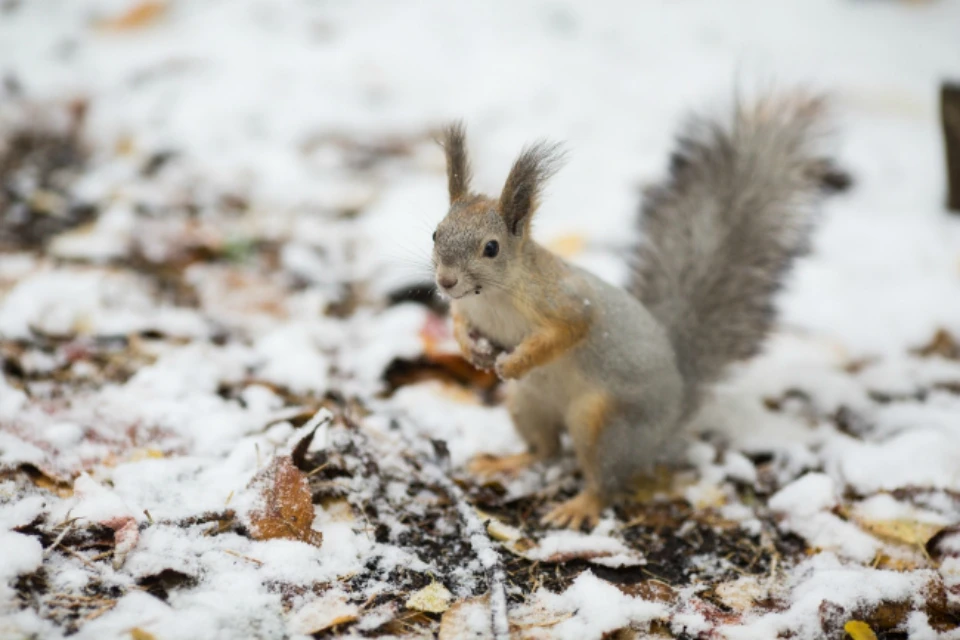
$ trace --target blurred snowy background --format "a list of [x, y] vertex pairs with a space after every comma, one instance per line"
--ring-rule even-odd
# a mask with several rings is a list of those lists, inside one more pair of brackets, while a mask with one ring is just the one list
[[[957, 637], [960, 561], [960, 218], [947, 213], [938, 85], [960, 77], [960, 2], [878, 0], [607, 2], [361, 2], [234, 0], [0, 0], [0, 523], [0, 637], [279, 637], [317, 634], [488, 637], [505, 626], [521, 637], [598, 638], [609, 632], [687, 637], [835, 637], [850, 620], [861, 620], [884, 637]], [[570, 160], [551, 184], [536, 229], [542, 242], [615, 282], [623, 281], [640, 189], [662, 176], [675, 127], [691, 109], [723, 109], [735, 95], [801, 84], [834, 96], [837, 157], [854, 178], [854, 188], [827, 204], [812, 256], [801, 263], [780, 301], [783, 323], [766, 354], [734, 376], [703, 415], [691, 449], [691, 476], [651, 503], [611, 513], [592, 535], [546, 533], [526, 519], [576, 486], [559, 468], [545, 469], [506, 486], [478, 487], [460, 469], [469, 456], [519, 448], [492, 381], [457, 364], [445, 323], [415, 294], [426, 281], [431, 231], [447, 207], [442, 157], [432, 138], [438, 126], [455, 117], [466, 120], [479, 189], [495, 192], [522, 144], [543, 137], [565, 142]], [[293, 535], [267, 536], [262, 514], [274, 505], [314, 519]], [[310, 489], [309, 501], [294, 508], [296, 489], [264, 490], [279, 478]], [[293, 456], [294, 472], [276, 466], [319, 423], [318, 434]], [[503, 526], [484, 537], [477, 506]]]

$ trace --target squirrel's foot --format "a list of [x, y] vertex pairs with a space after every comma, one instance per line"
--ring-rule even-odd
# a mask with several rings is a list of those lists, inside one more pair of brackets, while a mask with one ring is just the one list
[[482, 455], [473, 459], [468, 466], [469, 473], [485, 479], [499, 475], [515, 475], [534, 464], [538, 459], [531, 453], [526, 453], [503, 456]]
[[541, 519], [541, 524], [545, 526], [567, 527], [578, 531], [584, 523], [591, 529], [599, 522], [600, 515], [606, 505], [605, 501], [593, 491], [585, 489], [576, 496], [564, 502], [553, 509]]

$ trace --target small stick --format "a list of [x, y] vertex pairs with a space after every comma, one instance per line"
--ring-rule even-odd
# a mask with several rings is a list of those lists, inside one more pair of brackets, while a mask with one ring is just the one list
[[941, 86], [941, 114], [945, 143], [947, 183], [948, 190], [947, 199], [947, 208], [960, 214], [960, 83], [944, 82]]

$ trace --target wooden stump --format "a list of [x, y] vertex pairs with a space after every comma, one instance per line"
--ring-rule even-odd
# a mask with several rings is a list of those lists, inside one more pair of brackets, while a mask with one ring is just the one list
[[941, 114], [945, 139], [948, 193], [947, 200], [947, 207], [956, 212], [960, 212], [960, 83], [944, 83], [941, 88]]

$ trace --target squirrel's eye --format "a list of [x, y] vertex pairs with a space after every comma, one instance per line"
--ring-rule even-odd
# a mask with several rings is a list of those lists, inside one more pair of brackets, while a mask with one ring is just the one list
[[497, 256], [499, 251], [499, 243], [495, 240], [490, 240], [485, 244], [483, 255], [486, 257], [492, 258]]
[[432, 239], [435, 243], [436, 242], [437, 236], [437, 234], [435, 230], [432, 235]]

